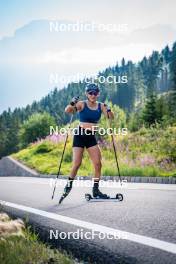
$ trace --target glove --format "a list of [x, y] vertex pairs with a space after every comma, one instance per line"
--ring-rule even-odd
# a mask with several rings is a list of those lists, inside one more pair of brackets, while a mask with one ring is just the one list
[[75, 105], [78, 101], [79, 100], [79, 96], [75, 97], [73, 97], [70, 103], [70, 105], [75, 106]]
[[105, 104], [104, 105], [106, 108], [107, 112], [111, 112], [111, 110], [110, 106], [109, 106]]
[[107, 106], [107, 112], [111, 112], [111, 110], [110, 106]]

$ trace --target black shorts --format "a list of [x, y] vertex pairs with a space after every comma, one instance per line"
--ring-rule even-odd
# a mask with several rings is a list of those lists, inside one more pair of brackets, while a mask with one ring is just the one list
[[87, 148], [97, 145], [97, 141], [95, 136], [92, 132], [92, 131], [87, 129], [87, 130], [84, 129], [79, 126], [77, 129], [77, 133], [74, 134], [73, 141], [73, 145], [71, 146], [75, 147], [79, 147], [83, 148], [85, 147]]

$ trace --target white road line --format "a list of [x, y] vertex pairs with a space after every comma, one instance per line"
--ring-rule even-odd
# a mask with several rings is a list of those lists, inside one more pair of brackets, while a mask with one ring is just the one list
[[39, 215], [47, 218], [66, 223], [84, 228], [89, 229], [96, 232], [100, 232], [106, 234], [114, 236], [115, 235], [121, 234], [121, 237], [126, 239], [130, 241], [145, 245], [151, 247], [159, 249], [165, 251], [176, 254], [176, 244], [144, 236], [112, 228], [80, 220], [73, 218], [60, 215], [53, 213], [26, 206], [8, 202], [0, 200], [0, 204], [27, 212], [37, 215]]

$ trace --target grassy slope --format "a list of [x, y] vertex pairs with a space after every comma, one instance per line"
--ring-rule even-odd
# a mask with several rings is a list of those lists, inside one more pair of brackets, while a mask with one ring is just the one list
[[[143, 128], [137, 132], [128, 134], [127, 136], [120, 136], [116, 137], [117, 147], [117, 151], [121, 172], [122, 175], [133, 176], [176, 176], [176, 127], [171, 127], [166, 129], [148, 129]], [[41, 173], [48, 174], [56, 174], [58, 169], [58, 161], [62, 153], [64, 141], [57, 144], [47, 140], [33, 144], [32, 144], [27, 148], [17, 153], [12, 155], [14, 158], [19, 160], [30, 167], [35, 169]], [[112, 145], [109, 138], [99, 145], [102, 151], [102, 161], [103, 165], [102, 172], [103, 175], [117, 175], [117, 172]], [[71, 139], [69, 139], [67, 146], [61, 171], [61, 174], [69, 174], [71, 166], [72, 156]], [[85, 153], [83, 162], [79, 171], [78, 175], [92, 175], [93, 169], [86, 151]]]
[[65, 253], [61, 253], [59, 250], [53, 249], [52, 249], [47, 245], [41, 242], [38, 238], [38, 236], [30, 231], [30, 227], [27, 227], [23, 232], [23, 236], [15, 235], [10, 235], [6, 237], [5, 238], [0, 236], [0, 263], [5, 264], [22, 264], [26, 263], [30, 264], [49, 264], [53, 263], [58, 264], [72, 264], [77, 263], [69, 256], [64, 252]]
[[71, 264], [76, 263], [67, 256], [61, 253], [57, 250], [52, 249], [44, 244], [38, 241], [34, 241], [29, 239], [26, 239], [21, 237], [13, 236], [14, 237], [10, 237], [5, 240], [0, 240], [0, 263], [7, 264], [17, 264], [31, 263], [35, 264], [44, 263], [48, 264], [50, 263], [67, 264]]

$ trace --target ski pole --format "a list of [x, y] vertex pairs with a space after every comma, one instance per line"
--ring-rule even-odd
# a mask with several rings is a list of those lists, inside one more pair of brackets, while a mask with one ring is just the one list
[[[113, 134], [111, 134], [111, 138], [113, 146], [114, 153], [117, 167], [119, 179], [120, 179], [120, 183], [122, 184], [122, 181], [120, 171], [118, 160], [117, 155], [115, 144], [115, 140], [114, 139]], [[111, 126], [109, 115], [109, 112], [107, 108], [107, 114], [109, 122], [109, 126]]]
[[52, 200], [54, 197], [54, 196], [56, 188], [58, 178], [60, 174], [61, 165], [62, 165], [63, 158], [65, 151], [68, 138], [68, 131], [70, 128], [74, 114], [74, 112], [71, 116], [70, 120], [69, 125], [66, 136], [63, 150], [61, 157], [61, 158], [58, 171], [55, 181], [55, 183], [52, 195]]

